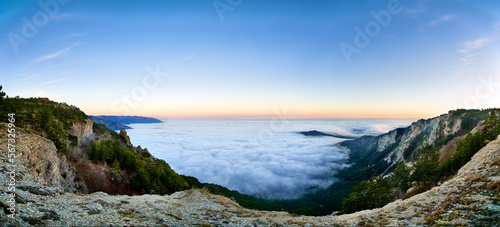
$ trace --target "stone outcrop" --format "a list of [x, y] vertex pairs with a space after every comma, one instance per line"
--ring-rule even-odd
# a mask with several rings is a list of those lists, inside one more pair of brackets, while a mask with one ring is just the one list
[[130, 138], [127, 134], [127, 133], [125, 129], [121, 129], [119, 133], [119, 135], [123, 137], [125, 141], [124, 141], [126, 144], [126, 146], [132, 146], [132, 142], [131, 144]]
[[85, 144], [92, 140], [96, 140], [96, 136], [93, 131], [93, 122], [91, 119], [87, 119], [84, 123], [80, 122], [74, 123], [71, 127], [69, 131], [70, 134], [75, 136], [78, 137], [78, 143], [81, 144]]
[[[52, 141], [48, 139], [32, 133], [27, 132], [16, 127], [16, 143], [14, 144], [16, 149], [16, 158], [23, 166], [27, 167], [29, 174], [39, 181], [51, 186], [59, 187], [63, 190], [71, 192], [77, 191], [78, 186], [75, 181], [76, 176], [75, 169], [66, 159], [64, 155], [57, 152], [57, 149]], [[4, 156], [7, 149], [7, 124], [3, 123], [0, 123], [0, 148]]]

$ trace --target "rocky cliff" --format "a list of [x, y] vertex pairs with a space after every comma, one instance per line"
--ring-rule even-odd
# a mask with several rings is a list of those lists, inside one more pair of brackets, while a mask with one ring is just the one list
[[[77, 191], [80, 187], [81, 182], [75, 181], [76, 177], [76, 170], [72, 164], [67, 160], [65, 155], [58, 153], [56, 147], [52, 141], [48, 139], [16, 127], [16, 158], [21, 164], [27, 168], [27, 173], [33, 176], [37, 180], [47, 185], [57, 187], [64, 191], [73, 192]], [[0, 150], [7, 151], [7, 134], [7, 123], [0, 123]]]
[[93, 120], [89, 119], [88, 119], [83, 122], [79, 122], [73, 123], [69, 131], [69, 133], [78, 138], [78, 142], [80, 145], [83, 144], [87, 144], [91, 141], [96, 139], [96, 136], [92, 129], [93, 125]]
[[357, 139], [345, 141], [339, 144], [350, 149], [350, 161], [358, 165], [369, 166], [373, 169], [373, 173], [380, 174], [388, 174], [403, 160], [411, 162], [418, 156], [423, 147], [427, 145], [433, 145], [440, 149], [442, 154], [448, 154], [454, 147], [454, 142], [463, 135], [472, 130], [485, 119], [489, 111], [469, 110], [450, 111], [450, 112], [434, 118], [419, 120], [404, 128], [399, 128], [378, 136], [365, 136]]
[[[88, 119], [83, 122], [74, 122], [68, 131], [70, 135], [76, 136], [78, 144], [75, 148], [68, 145], [69, 148], [68, 153], [64, 154], [58, 151], [53, 141], [22, 128], [16, 127], [16, 158], [23, 166], [27, 167], [27, 172], [33, 176], [37, 180], [49, 186], [59, 188], [58, 190], [70, 192], [87, 192], [86, 184], [81, 175], [81, 171], [78, 171], [78, 164], [84, 152], [83, 148], [92, 140], [96, 139], [96, 135], [92, 131], [93, 120]], [[0, 150], [6, 151], [8, 142], [7, 133], [8, 128], [6, 123], [0, 123]], [[73, 157], [73, 160], [68, 160], [69, 157]]]

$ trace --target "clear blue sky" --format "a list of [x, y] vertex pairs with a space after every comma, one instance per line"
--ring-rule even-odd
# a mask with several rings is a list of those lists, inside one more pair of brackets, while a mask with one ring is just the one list
[[[500, 4], [493, 0], [395, 1], [391, 0], [363, 1], [252, 0], [156, 1], [103, 1], [61, 0], [21, 1], [0, 1], [0, 83], [9, 96], [44, 97], [78, 106], [88, 114], [120, 114], [164, 117], [231, 116], [266, 117], [285, 114], [290, 117], [431, 117], [459, 107], [480, 108], [500, 106]], [[380, 15], [378, 20], [372, 15], [372, 11]], [[157, 69], [164, 74], [158, 77]]]

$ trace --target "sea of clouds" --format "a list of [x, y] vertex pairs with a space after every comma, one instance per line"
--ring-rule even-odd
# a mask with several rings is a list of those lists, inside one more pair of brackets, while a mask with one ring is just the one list
[[397, 127], [407, 126], [414, 120], [307, 120], [297, 119], [289, 120], [281, 119], [259, 120], [238, 120], [162, 119], [165, 123], [153, 124], [132, 124], [133, 129], [127, 130], [134, 146], [140, 145], [147, 148], [155, 157], [163, 159], [178, 173], [196, 177], [202, 182], [218, 184], [243, 193], [269, 199], [285, 199], [298, 198], [309, 190], [316, 188], [326, 188], [337, 180], [333, 176], [337, 171], [347, 166], [348, 150], [334, 145], [344, 140], [331, 137], [309, 137], [301, 135], [297, 132], [314, 130], [348, 136], [377, 135], [391, 130]]

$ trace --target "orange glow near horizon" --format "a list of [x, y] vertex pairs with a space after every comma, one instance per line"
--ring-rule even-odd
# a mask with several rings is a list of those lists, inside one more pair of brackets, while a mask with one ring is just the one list
[[[273, 118], [296, 119], [316, 119], [339, 118], [386, 118], [390, 119], [391, 118], [423, 119], [434, 117], [447, 112], [443, 111], [421, 110], [417, 111], [409, 109], [408, 110], [390, 111], [392, 110], [386, 111], [381, 110], [375, 111], [359, 110], [351, 111], [347, 110], [331, 111], [305, 111], [281, 110], [276, 109], [273, 111], [240, 111], [236, 110], [230, 111], [213, 111], [164, 111], [152, 111], [144, 110], [132, 112], [126, 115], [133, 115], [160, 118], [232, 118], [236, 119], [240, 118], [245, 119], [268, 119]], [[125, 115], [123, 114], [112, 113], [100, 111], [90, 111], [86, 114], [92, 115]]]
[[427, 103], [409, 103], [403, 100], [398, 100], [371, 102], [366, 100], [361, 101], [357, 103], [340, 100], [334, 100], [329, 103], [311, 102], [301, 100], [281, 102], [271, 102], [266, 100], [256, 101], [248, 101], [232, 100], [228, 102], [204, 100], [164, 100], [154, 97], [151, 101], [147, 102], [138, 103], [135, 108], [129, 107], [126, 112], [113, 111], [112, 105], [80, 103], [76, 103], [82, 110], [89, 115], [120, 115], [141, 116], [159, 118], [218, 118], [263, 119], [283, 118], [292, 119], [304, 119], [309, 118], [313, 119], [338, 118], [392, 118], [425, 119], [435, 117], [446, 113], [451, 109], [445, 105], [431, 105]]
[[226, 103], [219, 100], [212, 101], [198, 100], [180, 101], [182, 100], [166, 100], [156, 99], [149, 102], [140, 103], [136, 108], [129, 108], [127, 112], [114, 112], [110, 106], [86, 105], [82, 105], [82, 110], [90, 115], [130, 115], [160, 118], [236, 118], [259, 119], [285, 118], [290, 119], [319, 118], [390, 118], [425, 119], [435, 117], [447, 113], [450, 109], [443, 105], [426, 105], [427, 107], [423, 108], [417, 103], [409, 104], [406, 102], [397, 100], [394, 102], [371, 102], [364, 100], [359, 103], [341, 101], [329, 103], [320, 103], [300, 101], [292, 102], [273, 103], [262, 100], [261, 102], [232, 100]]

